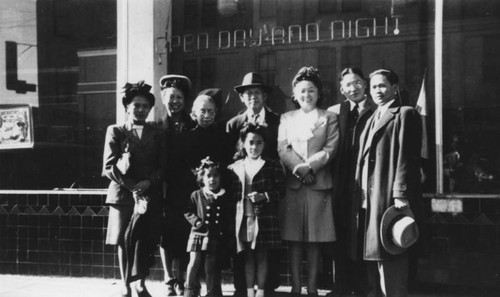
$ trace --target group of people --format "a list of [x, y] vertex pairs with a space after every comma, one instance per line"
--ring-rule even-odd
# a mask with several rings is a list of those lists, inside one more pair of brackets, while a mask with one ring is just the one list
[[293, 102], [298, 108], [278, 116], [265, 105], [271, 98], [272, 90], [258, 73], [251, 72], [245, 75], [241, 85], [233, 87], [247, 108], [224, 124], [217, 122], [221, 99], [221, 89], [206, 89], [197, 95], [189, 115], [186, 109], [186, 101], [191, 91], [191, 82], [187, 76], [171, 74], [163, 76], [160, 81], [162, 99], [167, 111], [166, 117], [155, 124], [145, 121], [156, 101], [150, 87], [142, 81], [126, 85], [123, 98], [127, 122], [108, 127], [105, 141], [103, 174], [111, 180], [106, 201], [110, 208], [106, 243], [116, 245], [123, 283], [122, 296], [131, 296], [131, 283], [140, 297], [150, 296], [144, 283], [159, 244], [167, 295], [200, 296], [199, 276], [203, 267], [207, 296], [221, 297], [221, 270], [232, 262], [236, 297], [262, 297], [269, 295], [278, 286], [279, 248], [288, 245], [291, 276], [291, 295], [301, 295], [301, 264], [305, 255], [307, 266], [307, 294], [311, 297], [317, 296], [322, 246], [335, 242], [333, 268], [336, 291], [330, 295], [357, 293], [369, 296], [407, 296], [408, 248], [418, 239], [418, 231], [411, 208], [420, 196], [420, 168], [421, 118], [414, 108], [402, 106], [398, 97], [398, 76], [391, 70], [380, 69], [370, 74], [368, 82], [359, 68], [345, 68], [340, 75], [340, 90], [346, 100], [325, 110], [319, 108], [323, 95], [319, 71], [313, 67], [302, 67], [292, 80]]

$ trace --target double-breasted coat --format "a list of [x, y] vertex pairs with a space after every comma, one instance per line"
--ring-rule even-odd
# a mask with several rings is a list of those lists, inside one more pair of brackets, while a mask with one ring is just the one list
[[[377, 106], [369, 97], [364, 102], [363, 108], [359, 113], [358, 119], [354, 121], [351, 117], [351, 104], [348, 99], [327, 109], [338, 115], [339, 129], [339, 150], [337, 155], [332, 162], [332, 169], [334, 190], [333, 193], [333, 210], [338, 241], [349, 242], [352, 237], [358, 234], [350, 234], [350, 226], [356, 223], [357, 215], [357, 211], [352, 210], [352, 202], [354, 198], [355, 176], [359, 145], [360, 136], [364, 129], [369, 118], [370, 118]], [[356, 251], [348, 251], [354, 260]], [[352, 126], [352, 131], [349, 131]]]
[[[361, 136], [356, 175], [356, 199], [352, 210], [357, 210], [361, 207], [363, 191], [362, 186], [363, 181], [366, 186], [367, 207], [366, 211], [365, 226], [358, 226], [365, 235], [363, 250], [363, 259], [377, 261], [384, 260], [390, 257], [381, 244], [380, 235], [380, 226], [382, 215], [394, 202], [394, 198], [408, 199], [410, 204], [418, 204], [416, 200], [420, 198], [420, 160], [422, 127], [420, 115], [414, 108], [400, 105], [395, 100], [388, 109], [376, 123], [373, 127], [371, 127], [376, 113], [369, 119]], [[354, 236], [351, 249], [356, 250], [358, 242]], [[363, 169], [366, 165], [366, 180], [362, 181]], [[353, 232], [357, 232], [358, 224], [352, 224]]]
[[[199, 234], [206, 232], [203, 236], [207, 236], [212, 240], [227, 240], [231, 239], [232, 235], [231, 233], [233, 229], [230, 224], [233, 222], [234, 206], [230, 194], [226, 193], [214, 199], [210, 199], [209, 194], [205, 193], [201, 188], [191, 194], [190, 198], [184, 213], [185, 218], [191, 226], [191, 234]], [[203, 223], [202, 227], [196, 227], [197, 222], [201, 222]]]
[[[265, 246], [271, 248], [279, 246], [281, 240], [279, 230], [278, 208], [280, 199], [284, 196], [285, 189], [284, 182], [284, 174], [283, 167], [276, 161], [270, 160], [266, 160], [261, 169], [256, 173], [252, 180], [252, 191], [261, 193], [265, 193], [269, 200], [253, 204], [253, 207], [258, 227], [257, 238]], [[244, 159], [237, 161], [229, 166], [228, 168], [231, 173], [231, 186], [234, 199], [236, 203], [235, 234], [237, 242], [237, 252], [242, 251], [244, 246], [238, 235], [244, 222], [244, 213], [245, 185], [245, 169], [243, 164]]]
[[[333, 185], [332, 173], [328, 165], [338, 152], [339, 136], [337, 115], [325, 110], [317, 109], [318, 119], [310, 131], [310, 138], [306, 140], [297, 140], [296, 135], [297, 125], [303, 125], [298, 121], [300, 110], [296, 110], [285, 113], [281, 117], [278, 136], [278, 151], [280, 158], [286, 169], [286, 194], [280, 205], [280, 223], [283, 240], [313, 242], [327, 242], [336, 240], [332, 209], [332, 199], [331, 192]], [[292, 173], [295, 166], [305, 162], [309, 164], [315, 176], [315, 183], [311, 185], [306, 185]], [[305, 158], [297, 153], [293, 147], [306, 144], [308, 153]]]

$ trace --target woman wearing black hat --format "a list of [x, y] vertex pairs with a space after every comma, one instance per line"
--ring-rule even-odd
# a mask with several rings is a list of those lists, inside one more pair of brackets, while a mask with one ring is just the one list
[[159, 237], [159, 227], [161, 220], [161, 201], [162, 183], [165, 177], [166, 165], [165, 160], [165, 133], [145, 121], [154, 104], [156, 99], [150, 91], [151, 87], [142, 81], [135, 84], [126, 84], [122, 102], [127, 115], [127, 120], [125, 124], [112, 125], [108, 127], [105, 141], [103, 161], [103, 175], [110, 179], [106, 201], [110, 208], [107, 233], [106, 244], [118, 245], [118, 258], [123, 285], [121, 294], [126, 297], [131, 296], [130, 283], [136, 282], [135, 288], [139, 297], [146, 297], [150, 296], [144, 284], [145, 278], [149, 273], [149, 269], [153, 263], [154, 253]]

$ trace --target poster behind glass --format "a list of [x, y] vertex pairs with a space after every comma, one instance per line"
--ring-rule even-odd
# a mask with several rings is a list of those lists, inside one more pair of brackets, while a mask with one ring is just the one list
[[32, 109], [30, 105], [0, 105], [0, 150], [26, 148], [30, 148], [34, 147], [33, 130]]

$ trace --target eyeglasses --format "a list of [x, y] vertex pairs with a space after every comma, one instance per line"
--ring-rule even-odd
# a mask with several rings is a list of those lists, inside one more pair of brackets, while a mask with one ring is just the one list
[[357, 80], [355, 81], [344, 83], [341, 84], [345, 87], [349, 87], [353, 86], [357, 88], [362, 88], [364, 86], [364, 82], [360, 80]]

